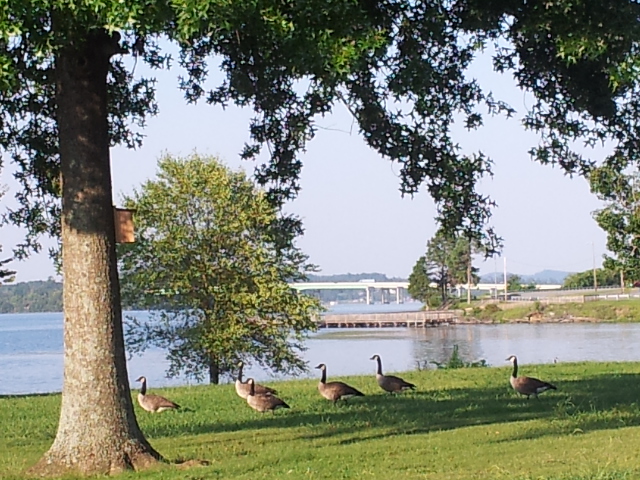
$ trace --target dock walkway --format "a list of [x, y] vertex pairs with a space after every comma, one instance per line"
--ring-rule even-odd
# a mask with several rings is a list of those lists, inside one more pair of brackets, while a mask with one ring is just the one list
[[436, 310], [426, 311], [363, 314], [331, 314], [321, 316], [318, 320], [319, 328], [381, 328], [408, 327], [423, 328], [456, 323], [460, 314], [456, 311]]

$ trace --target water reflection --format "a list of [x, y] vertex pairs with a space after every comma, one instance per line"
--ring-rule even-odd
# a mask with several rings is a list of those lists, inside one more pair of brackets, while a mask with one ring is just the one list
[[578, 324], [513, 324], [491, 325], [455, 325], [423, 329], [337, 330], [318, 333], [309, 343], [308, 359], [319, 360], [321, 352], [330, 357], [330, 361], [322, 360], [333, 367], [334, 374], [361, 374], [374, 370], [368, 359], [374, 353], [381, 355], [385, 371], [400, 371], [414, 369], [419, 365], [447, 362], [457, 344], [462, 360], [469, 362], [484, 360], [491, 366], [506, 366], [505, 359], [512, 354], [517, 354], [522, 363], [542, 363], [584, 361], [640, 361], [640, 324], [600, 324], [582, 323]]
[[[449, 359], [456, 344], [463, 360], [469, 362], [483, 359], [493, 366], [506, 366], [505, 357], [515, 353], [523, 364], [559, 362], [582, 361], [640, 361], [640, 324], [512, 324], [508, 325], [456, 325], [422, 329], [329, 329], [320, 331], [309, 338], [304, 356], [311, 369], [302, 377], [319, 378], [319, 373], [312, 368], [321, 363], [326, 363], [329, 377], [356, 374], [374, 374], [376, 364], [369, 359], [374, 353], [381, 356], [385, 372], [395, 372], [415, 369], [435, 361], [443, 363]], [[61, 391], [63, 375], [62, 314], [26, 314], [22, 315], [0, 315], [0, 394], [33, 393]], [[190, 379], [182, 378], [165, 379], [167, 364], [162, 350], [148, 350], [144, 355], [131, 358], [127, 363], [130, 381], [141, 375], [148, 376], [150, 387], [188, 384]], [[259, 381], [281, 378], [259, 368], [246, 368], [245, 374]]]

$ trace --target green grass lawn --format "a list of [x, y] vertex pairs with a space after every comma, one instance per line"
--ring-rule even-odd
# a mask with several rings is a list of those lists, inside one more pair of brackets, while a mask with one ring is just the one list
[[[170, 461], [197, 459], [209, 461], [209, 465], [184, 470], [165, 465], [152, 471], [126, 474], [120, 478], [205, 480], [210, 479], [396, 479], [631, 479], [640, 478], [640, 363], [563, 363], [540, 366], [521, 365], [521, 373], [555, 383], [559, 390], [545, 393], [539, 400], [516, 396], [508, 384], [508, 368], [484, 368], [409, 372], [401, 376], [418, 386], [418, 390], [395, 397], [380, 391], [372, 375], [344, 379], [368, 395], [337, 407], [319, 396], [314, 380], [275, 383], [283, 398], [293, 408], [263, 415], [253, 411], [236, 395], [232, 385], [153, 389], [191, 410], [150, 414], [137, 408], [139, 423], [152, 444]], [[0, 479], [17, 479], [48, 448], [55, 435], [60, 395], [0, 397]]]

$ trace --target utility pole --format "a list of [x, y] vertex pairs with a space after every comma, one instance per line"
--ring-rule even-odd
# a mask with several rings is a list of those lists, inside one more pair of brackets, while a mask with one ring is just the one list
[[592, 240], [592, 247], [593, 267], [593, 281], [595, 293], [597, 293], [598, 289], [597, 278], [596, 267], [595, 250], [594, 243]]
[[472, 266], [471, 247], [471, 243], [469, 240], [469, 245], [467, 263], [467, 303], [471, 305], [471, 278]]
[[497, 260], [495, 256], [494, 258], [494, 297], [497, 301], [498, 299], [498, 292], [497, 287], [498, 289], [497, 276]]
[[504, 259], [504, 298], [506, 302], [508, 298], [508, 294], [507, 269], [507, 260], [505, 256]]

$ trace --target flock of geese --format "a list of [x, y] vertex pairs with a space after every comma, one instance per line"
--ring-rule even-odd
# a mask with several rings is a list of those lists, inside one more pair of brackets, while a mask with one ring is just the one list
[[[253, 378], [242, 381], [244, 362], [239, 362], [238, 366], [239, 370], [235, 385], [236, 394], [244, 399], [250, 407], [259, 412], [274, 411], [280, 408], [290, 408], [288, 404], [278, 397], [275, 389], [261, 385], [255, 383]], [[321, 370], [321, 378], [318, 386], [318, 390], [321, 396], [335, 404], [341, 400], [345, 402], [352, 397], [365, 395], [355, 388], [343, 382], [337, 381], [327, 382], [327, 366], [322, 363], [314, 368]], [[547, 390], [557, 390], [556, 386], [533, 377], [517, 376], [518, 370], [517, 356], [512, 355], [505, 360], [513, 363], [513, 369], [510, 381], [512, 388], [518, 393], [524, 395], [528, 398], [532, 396], [536, 397]], [[147, 379], [142, 375], [136, 381], [141, 383], [141, 387], [138, 397], [138, 403], [144, 410], [155, 413], [181, 408], [179, 405], [161, 396], [147, 393]], [[399, 377], [382, 373], [382, 362], [379, 355], [375, 355], [369, 359], [377, 361], [376, 380], [381, 389], [389, 393], [398, 393], [408, 390], [415, 390], [416, 386]]]

